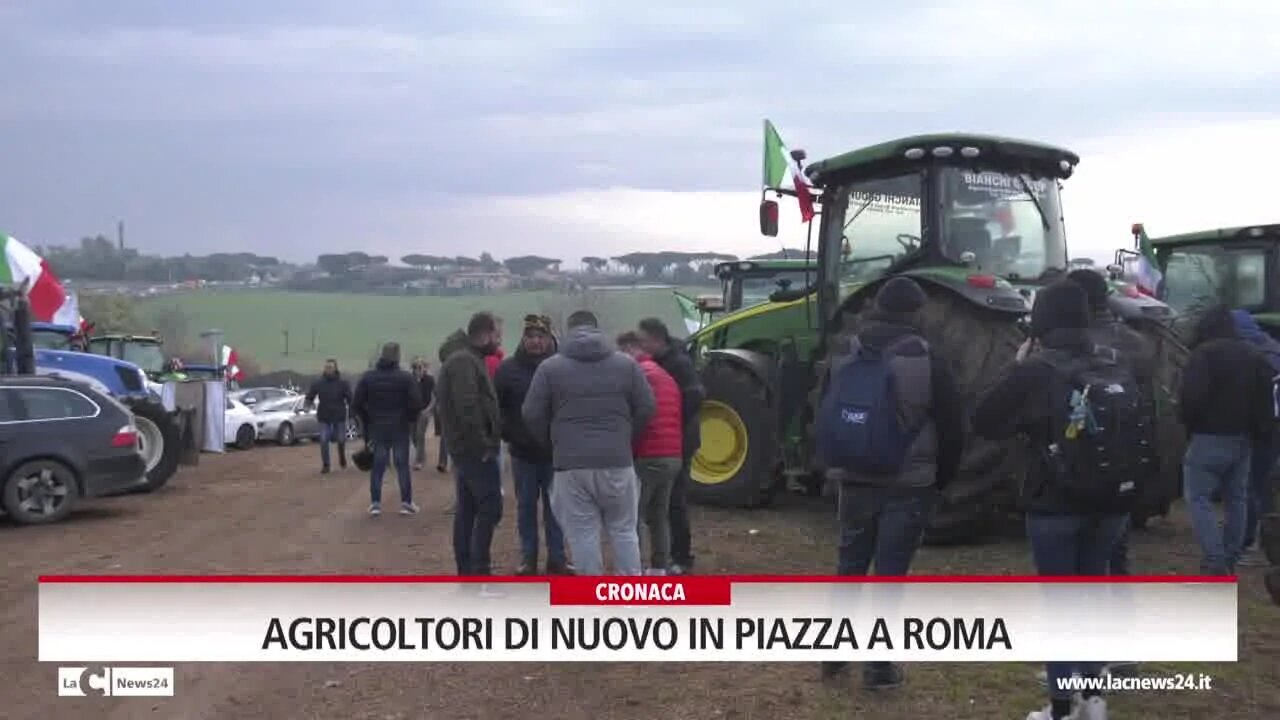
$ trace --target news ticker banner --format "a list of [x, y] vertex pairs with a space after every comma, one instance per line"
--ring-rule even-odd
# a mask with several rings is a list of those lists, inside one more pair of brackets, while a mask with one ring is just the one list
[[1237, 587], [1234, 578], [1133, 577], [1129, 578], [965, 577], [860, 578], [753, 576], [493, 578], [484, 583], [452, 577], [248, 576], [58, 576], [39, 579], [39, 660], [61, 662], [221, 662], [714, 661], [747, 662], [871, 660], [942, 662], [1041, 661], [1237, 661]]

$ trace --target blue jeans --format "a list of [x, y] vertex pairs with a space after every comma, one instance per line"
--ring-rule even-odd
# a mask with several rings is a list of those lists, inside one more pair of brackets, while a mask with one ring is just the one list
[[[1194, 532], [1202, 550], [1201, 572], [1207, 575], [1224, 575], [1232, 573], [1242, 551], [1246, 532], [1248, 494], [1252, 449], [1250, 437], [1193, 434], [1186, 450], [1183, 463], [1184, 497], [1189, 509]], [[1219, 527], [1212, 498], [1216, 491], [1222, 495], [1223, 527]]]
[[1259, 539], [1261, 519], [1274, 512], [1274, 489], [1272, 483], [1272, 476], [1275, 464], [1280, 456], [1275, 438], [1269, 437], [1262, 441], [1254, 441], [1251, 460], [1247, 507], [1246, 532], [1243, 547], [1250, 547]]
[[412, 503], [412, 490], [409, 459], [410, 447], [410, 435], [407, 428], [401, 430], [377, 432], [370, 437], [373, 447], [373, 460], [370, 477], [370, 493], [371, 503], [381, 503], [383, 479], [390, 461], [394, 464], [398, 480], [401, 503]]
[[[877, 576], [904, 576], [908, 574], [913, 557], [919, 546], [938, 495], [936, 488], [887, 488], [844, 485], [840, 487], [839, 512], [840, 534], [837, 564], [837, 575], [868, 575], [873, 564]], [[887, 670], [889, 662], [867, 662], [864, 667], [864, 674], [872, 676]]]
[[[1027, 513], [1026, 524], [1035, 566], [1040, 576], [1107, 576], [1114, 551], [1128, 524], [1128, 516], [1123, 514], [1100, 516], [1036, 514]], [[1077, 666], [1084, 677], [1100, 677], [1104, 662], [1050, 662], [1045, 664], [1050, 699], [1059, 700], [1070, 699], [1072, 691], [1061, 688], [1062, 681], [1069, 678]]]
[[326, 469], [330, 468], [330, 442], [336, 442], [338, 446], [339, 461], [345, 467], [345, 462], [346, 422], [334, 422], [332, 423], [320, 423], [320, 437], [319, 441], [322, 467]]
[[554, 469], [551, 463], [533, 463], [511, 455], [511, 464], [517, 500], [517, 526], [523, 559], [536, 566], [539, 552], [539, 506], [541, 502], [548, 565], [561, 565], [565, 564], [565, 550], [563, 534], [551, 508], [551, 488], [554, 476]]
[[496, 456], [486, 461], [453, 457], [456, 498], [453, 543], [458, 575], [491, 575], [491, 550], [493, 535], [502, 518], [503, 501], [499, 460]]

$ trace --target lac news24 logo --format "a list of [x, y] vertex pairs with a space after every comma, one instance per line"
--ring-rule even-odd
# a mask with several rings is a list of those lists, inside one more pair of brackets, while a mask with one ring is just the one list
[[148, 667], [59, 667], [58, 672], [58, 695], [68, 697], [114, 696], [118, 697], [137, 696], [174, 696], [174, 672], [172, 668]]

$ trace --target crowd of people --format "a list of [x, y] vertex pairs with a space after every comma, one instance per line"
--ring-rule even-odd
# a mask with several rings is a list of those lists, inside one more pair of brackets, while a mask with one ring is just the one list
[[[1156, 451], [1157, 384], [1155, 347], [1108, 310], [1108, 282], [1094, 270], [1078, 270], [1036, 293], [1028, 333], [1010, 369], [979, 400], [969, 419], [976, 435], [994, 441], [1022, 435], [1037, 457], [1022, 487], [1031, 557], [1038, 574], [1049, 576], [1127, 575], [1130, 571], [1127, 540], [1131, 513], [1144, 488], [1161, 470]], [[922, 335], [917, 316], [927, 297], [916, 283], [900, 276], [881, 285], [868, 321], [851, 337], [842, 338], [825, 380], [816, 431], [822, 462], [840, 481], [838, 573], [906, 575], [935, 503], [959, 470], [964, 415], [954, 381]], [[1207, 575], [1233, 574], [1238, 566], [1259, 562], [1247, 551], [1257, 539], [1259, 520], [1273, 512], [1270, 479], [1278, 454], [1273, 438], [1280, 409], [1273, 379], [1280, 373], [1280, 345], [1258, 329], [1249, 314], [1220, 307], [1204, 312], [1195, 329], [1179, 393], [1178, 412], [1190, 438], [1183, 462], [1183, 493], [1201, 551], [1200, 571]], [[1030, 714], [1028, 720], [1095, 719], [1107, 716], [1100, 690], [1076, 696], [1062, 682], [1073, 674], [1095, 678], [1133, 663], [1048, 663], [1043, 674], [1050, 704]], [[863, 668], [863, 684], [872, 689], [894, 688], [903, 681], [902, 669], [891, 663], [867, 663]], [[822, 672], [829, 678], [844, 674], [847, 663], [826, 663]], [[1224, 522], [1220, 525], [1213, 504], [1220, 497]]]
[[[607, 535], [614, 571], [620, 574], [684, 575], [693, 569], [687, 488], [691, 461], [700, 441], [697, 413], [705, 395], [691, 359], [661, 320], [650, 318], [614, 340], [604, 338], [595, 315], [582, 311], [570, 315], [562, 339], [546, 315], [526, 315], [517, 349], [509, 356], [502, 351], [502, 321], [490, 313], [479, 312], [441, 344], [439, 372], [432, 374], [429, 361], [416, 357], [408, 372], [400, 368], [400, 345], [387, 342], [374, 366], [360, 378], [353, 391], [332, 359], [307, 394], [307, 405], [318, 403], [322, 472], [330, 472], [330, 443], [337, 442], [339, 466], [346, 468], [345, 423], [348, 412], [358, 418], [366, 438], [366, 449], [352, 458], [370, 473], [370, 515], [382, 514], [382, 484], [389, 465], [396, 469], [402, 515], [420, 511], [412, 495], [412, 472], [425, 466], [429, 424], [434, 423], [439, 440], [437, 470], [454, 475], [454, 555], [459, 575], [492, 575], [492, 543], [503, 514], [502, 455], [505, 449], [514, 481], [521, 560], [516, 574], [604, 574], [601, 534]], [[641, 558], [641, 534], [648, 539], [647, 562]]]
[[[590, 311], [570, 315], [562, 337], [543, 314], [525, 316], [519, 346], [509, 357], [501, 353], [502, 324], [492, 313], [478, 312], [440, 348], [441, 366], [433, 381], [426, 361], [415, 361], [413, 373], [399, 370], [399, 347], [391, 342], [352, 392], [331, 361], [307, 397], [320, 399], [322, 467], [329, 469], [328, 437], [339, 438], [339, 463], [346, 463], [338, 425], [344, 401], [361, 420], [370, 446], [370, 514], [380, 514], [382, 480], [389, 462], [397, 468], [402, 513], [418, 512], [412, 496], [409, 447], [416, 444], [415, 468], [425, 463], [426, 424], [433, 417], [440, 439], [439, 470], [452, 463], [455, 486], [453, 546], [459, 575], [492, 575], [492, 542], [503, 513], [501, 455], [505, 447], [515, 482], [521, 575], [539, 574], [540, 545], [545, 544], [545, 574], [605, 574], [602, 537], [607, 538], [613, 572], [623, 575], [687, 574], [693, 567], [687, 502], [690, 462], [700, 443], [697, 415], [705, 394], [690, 358], [660, 320], [650, 318], [610, 341]], [[1076, 270], [1036, 293], [1027, 335], [1009, 370], [967, 412], [947, 364], [924, 339], [918, 316], [927, 296], [913, 280], [900, 276], [881, 285], [867, 321], [854, 334], [836, 337], [815, 420], [816, 453], [840, 488], [837, 573], [907, 575], [939, 495], [960, 472], [966, 421], [978, 437], [998, 442], [1019, 434], [1036, 453], [1022, 490], [1032, 562], [1041, 576], [1129, 575], [1128, 533], [1133, 506], [1161, 470], [1156, 450], [1157, 383], [1155, 347], [1108, 310], [1108, 284], [1095, 270]], [[1273, 437], [1280, 412], [1280, 345], [1259, 329], [1249, 314], [1223, 307], [1208, 310], [1198, 321], [1179, 393], [1178, 412], [1190, 438], [1182, 466], [1184, 496], [1201, 551], [1201, 573], [1221, 576], [1250, 563], [1260, 520], [1274, 512], [1270, 478], [1280, 450]], [[1072, 674], [1100, 678], [1104, 663], [1047, 663], [1044, 673], [1050, 704], [1028, 719], [1105, 718], [1105, 702], [1098, 691], [1075, 698], [1062, 684]], [[904, 681], [901, 667], [884, 661], [863, 666], [863, 682], [871, 689], [895, 688]], [[825, 663], [823, 676], [844, 676], [847, 663]]]

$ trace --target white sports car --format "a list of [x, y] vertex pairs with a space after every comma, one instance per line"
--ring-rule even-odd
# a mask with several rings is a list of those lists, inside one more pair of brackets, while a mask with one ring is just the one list
[[226, 444], [242, 450], [253, 448], [258, 436], [256, 418], [252, 410], [237, 400], [226, 398], [226, 404], [224, 438]]

